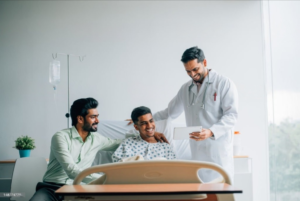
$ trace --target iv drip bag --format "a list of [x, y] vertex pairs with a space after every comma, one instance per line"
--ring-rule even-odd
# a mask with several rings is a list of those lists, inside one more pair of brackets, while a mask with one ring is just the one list
[[60, 61], [56, 60], [52, 60], [54, 61], [50, 62], [49, 69], [49, 80], [50, 84], [52, 84], [55, 91], [56, 89], [56, 88], [60, 81]]

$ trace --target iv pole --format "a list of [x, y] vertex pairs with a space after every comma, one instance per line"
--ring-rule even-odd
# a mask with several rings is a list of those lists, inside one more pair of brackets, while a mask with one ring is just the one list
[[69, 88], [70, 82], [69, 76], [70, 60], [70, 56], [78, 57], [81, 63], [86, 55], [81, 56], [72, 54], [60, 53], [54, 53], [56, 54], [52, 54], [53, 59], [55, 60], [57, 57], [57, 55], [62, 55], [67, 56], [67, 67], [68, 83], [68, 108], [67, 112], [68, 111], [65, 115], [67, 119], [67, 126], [69, 129], [69, 125], [70, 109], [70, 95], [69, 91], [70, 92]]

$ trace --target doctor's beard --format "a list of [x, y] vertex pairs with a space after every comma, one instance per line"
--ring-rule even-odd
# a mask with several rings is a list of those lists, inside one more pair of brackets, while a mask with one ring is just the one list
[[201, 74], [201, 73], [196, 74], [200, 77], [198, 80], [194, 80], [194, 79], [191, 75], [191, 79], [192, 78], [194, 82], [198, 82], [202, 84], [203, 81], [205, 77], [206, 71]]

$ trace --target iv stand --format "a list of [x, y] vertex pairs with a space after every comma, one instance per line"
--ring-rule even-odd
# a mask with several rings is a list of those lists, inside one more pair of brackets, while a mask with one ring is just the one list
[[82, 62], [84, 58], [87, 55], [81, 56], [71, 54], [61, 53], [54, 53], [56, 54], [52, 54], [53, 59], [55, 60], [57, 57], [57, 55], [62, 55], [67, 56], [67, 67], [68, 83], [68, 108], [67, 112], [68, 111], [65, 115], [67, 119], [67, 126], [69, 129], [69, 125], [70, 109], [70, 102], [69, 98], [70, 100], [69, 85], [70, 85], [69, 82], [70, 81], [69, 76], [70, 60], [70, 56], [78, 57], [81, 62]]

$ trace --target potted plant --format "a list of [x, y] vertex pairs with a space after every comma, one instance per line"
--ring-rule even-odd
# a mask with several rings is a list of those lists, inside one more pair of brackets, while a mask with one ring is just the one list
[[26, 136], [20, 136], [22, 137], [18, 137], [15, 141], [15, 147], [13, 147], [19, 150], [20, 157], [29, 157], [30, 155], [30, 151], [35, 148], [35, 144], [34, 139], [30, 138], [32, 137]]

